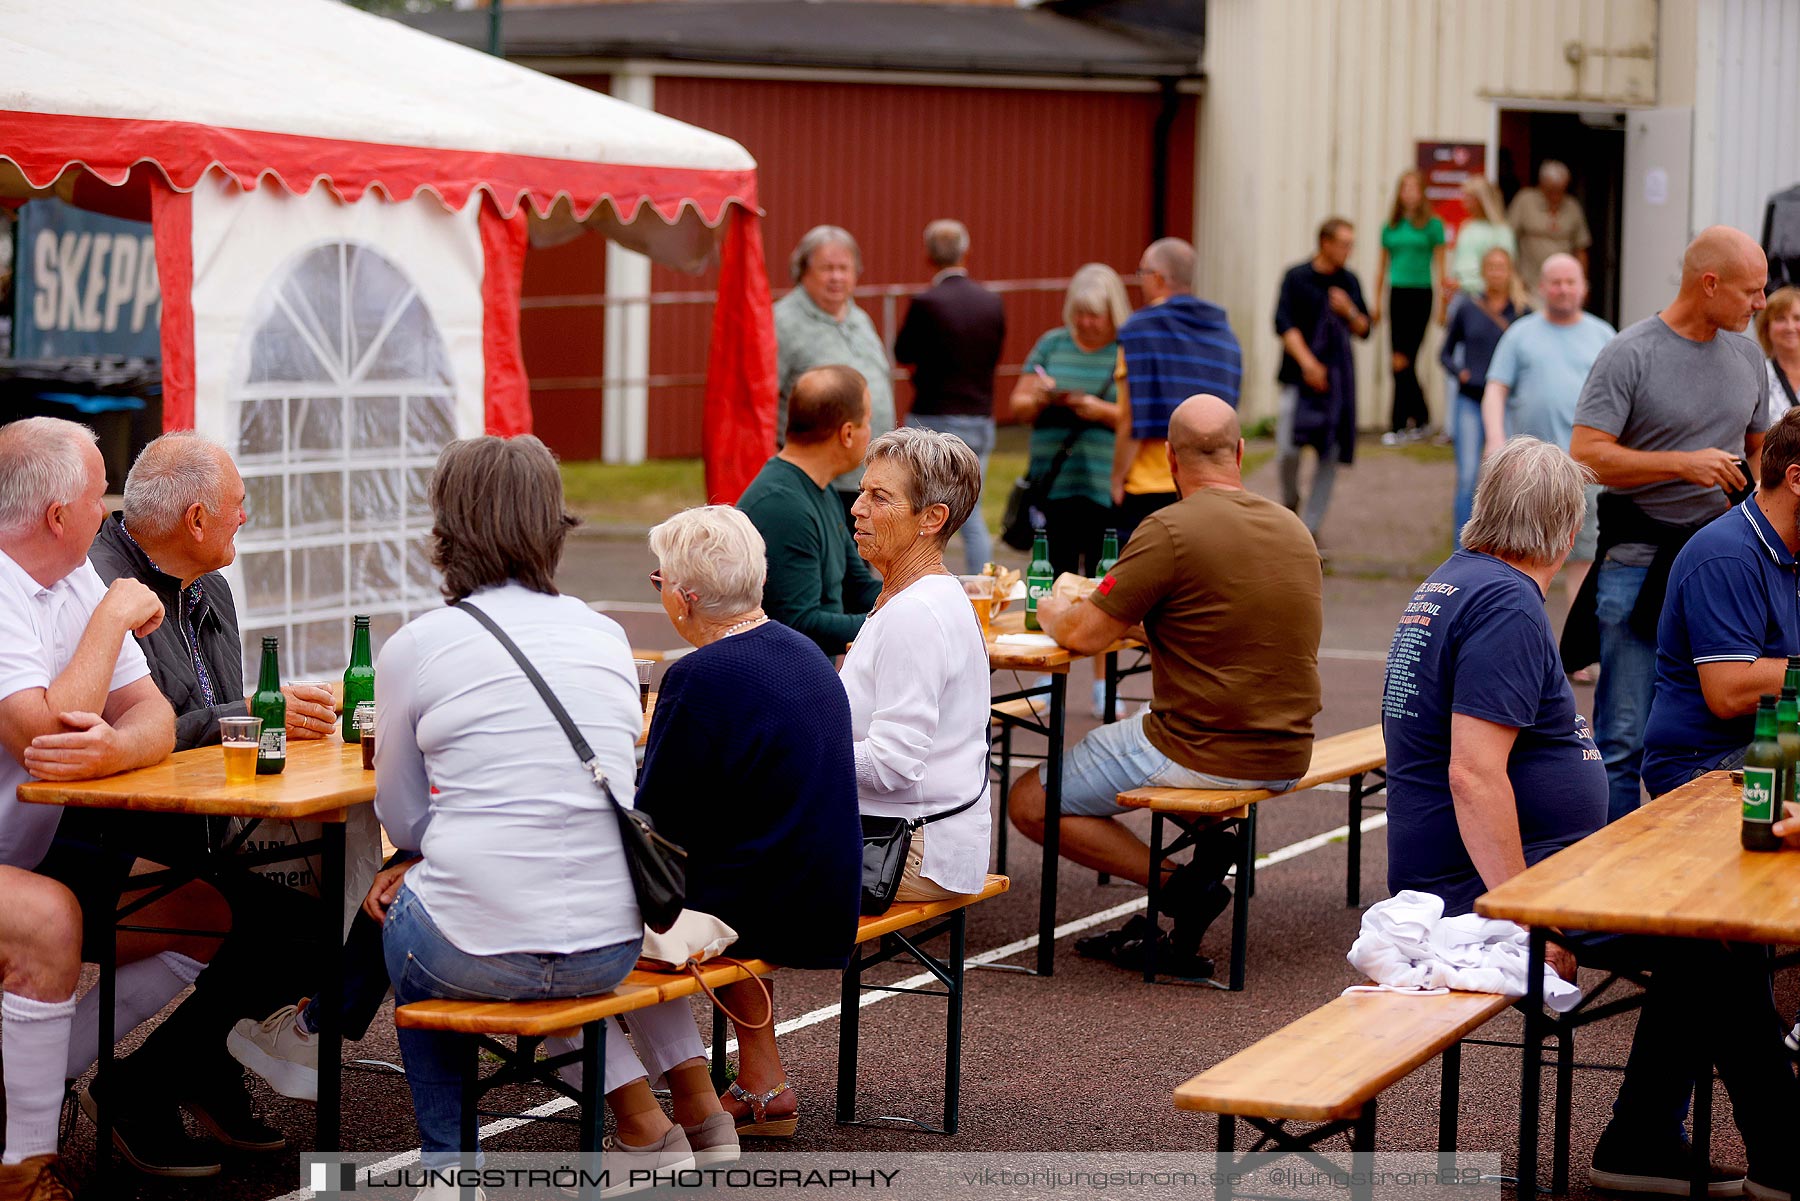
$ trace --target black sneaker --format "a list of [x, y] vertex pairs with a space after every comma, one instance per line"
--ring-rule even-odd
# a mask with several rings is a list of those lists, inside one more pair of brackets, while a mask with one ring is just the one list
[[1151, 945], [1155, 947], [1154, 970], [1159, 975], [1186, 980], [1204, 980], [1213, 978], [1214, 961], [1189, 949], [1185, 950], [1177, 948], [1166, 934], [1160, 934], [1154, 939], [1134, 939], [1121, 946], [1112, 961], [1119, 967], [1141, 973], [1144, 969]]
[[[1685, 1138], [1647, 1142], [1643, 1140], [1634, 1141], [1615, 1135], [1610, 1126], [1597, 1145], [1589, 1172], [1589, 1182], [1596, 1188], [1616, 1193], [1688, 1196], [1693, 1165], [1691, 1143]], [[1705, 1197], [1728, 1198], [1743, 1196], [1746, 1183], [1744, 1170], [1709, 1162]]]
[[253, 1107], [252, 1099], [240, 1076], [237, 1080], [218, 1081], [202, 1088], [195, 1088], [177, 1102], [219, 1143], [237, 1150], [256, 1152], [280, 1151], [287, 1147], [285, 1136], [278, 1130], [263, 1122]]
[[[113, 1146], [135, 1170], [148, 1175], [167, 1178], [200, 1178], [218, 1175], [223, 1170], [219, 1158], [205, 1144], [188, 1136], [175, 1106], [159, 1102], [119, 1105], [109, 1092], [104, 1103], [110, 1106]], [[77, 1094], [82, 1113], [97, 1124], [100, 1102], [96, 1098], [97, 1083]]]
[[1073, 943], [1077, 955], [1087, 958], [1113, 962], [1120, 948], [1128, 942], [1138, 941], [1149, 935], [1153, 930], [1160, 935], [1160, 928], [1146, 915], [1134, 915], [1121, 928], [1078, 939]]

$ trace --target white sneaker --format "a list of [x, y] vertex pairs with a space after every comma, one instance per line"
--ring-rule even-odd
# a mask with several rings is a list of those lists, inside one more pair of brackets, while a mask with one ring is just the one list
[[[445, 1183], [434, 1183], [424, 1186], [415, 1196], [414, 1201], [462, 1201], [462, 1191], [457, 1185]], [[475, 1201], [486, 1201], [486, 1192], [477, 1186], [474, 1193]]]
[[251, 1019], [242, 1019], [236, 1023], [227, 1038], [227, 1050], [238, 1062], [262, 1078], [278, 1093], [292, 1099], [316, 1103], [318, 1091], [318, 1036], [301, 1031], [296, 1024], [297, 1006], [289, 1004], [259, 1023]]
[[[615, 1135], [607, 1135], [602, 1139], [603, 1171], [612, 1183], [600, 1191], [601, 1198], [613, 1198], [672, 1183], [674, 1175], [696, 1168], [696, 1158], [682, 1126], [676, 1124], [657, 1142], [644, 1146], [633, 1146], [619, 1141]], [[566, 1196], [578, 1196], [575, 1190], [559, 1186], [559, 1191]]]

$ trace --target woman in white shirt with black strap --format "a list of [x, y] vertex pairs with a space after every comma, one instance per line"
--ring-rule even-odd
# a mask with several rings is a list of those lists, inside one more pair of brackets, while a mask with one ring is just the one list
[[864, 814], [916, 818], [977, 804], [916, 831], [896, 900], [914, 903], [979, 892], [985, 884], [991, 835], [987, 742], [991, 697], [986, 647], [970, 601], [943, 561], [944, 545], [975, 509], [980, 494], [981, 468], [974, 451], [953, 435], [904, 426], [870, 444], [860, 495], [851, 510], [858, 552], [883, 579], [883, 590], [843, 663], [842, 679], [850, 699], [859, 803]]
[[[588, 996], [610, 992], [637, 963], [643, 928], [614, 812], [538, 692], [502, 644], [469, 614], [446, 607], [417, 617], [387, 640], [377, 664], [376, 811], [396, 846], [423, 856], [381, 873], [364, 907], [383, 924], [383, 948], [399, 1005], [428, 998], [526, 1000]], [[433, 559], [450, 602], [468, 599], [504, 629], [538, 670], [591, 746], [619, 805], [634, 804], [635, 746], [643, 726], [639, 686], [626, 636], [617, 623], [556, 590], [554, 577], [568, 526], [556, 460], [537, 438], [486, 438], [451, 443], [440, 456], [431, 484]], [[401, 1028], [399, 1038], [427, 1169], [453, 1166], [475, 1147], [460, 1148], [462, 1035]], [[608, 1098], [619, 1120], [619, 1142], [608, 1139], [612, 1169], [692, 1167], [694, 1160], [683, 1131], [658, 1110], [630, 1048], [608, 1024]], [[663, 1052], [670, 1047], [701, 1095], [693, 1104], [732, 1130], [708, 1084], [691, 1013], [685, 1002], [632, 1017], [634, 1031], [673, 1080], [679, 1069]], [[431, 1183], [419, 1197], [457, 1197], [455, 1189]], [[647, 1104], [628, 1114], [620, 1101], [627, 1091]]]

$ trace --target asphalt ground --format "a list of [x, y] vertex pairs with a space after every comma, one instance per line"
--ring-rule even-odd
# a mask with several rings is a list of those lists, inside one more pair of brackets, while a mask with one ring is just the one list
[[[980, 970], [969, 972], [963, 1043], [961, 1132], [952, 1139], [903, 1128], [835, 1125], [838, 977], [829, 973], [784, 972], [773, 978], [784, 1059], [802, 1105], [798, 1137], [757, 1149], [861, 1156], [886, 1151], [1091, 1152], [1211, 1152], [1216, 1120], [1172, 1110], [1170, 1093], [1180, 1082], [1326, 1002], [1359, 979], [1344, 957], [1358, 930], [1359, 911], [1345, 906], [1345, 793], [1319, 790], [1268, 803], [1259, 812], [1259, 850], [1280, 860], [1262, 869], [1251, 909], [1247, 988], [1238, 994], [1187, 984], [1145, 985], [1137, 975], [1074, 955], [1072, 933], [1060, 939], [1053, 978]], [[1321, 662], [1324, 705], [1316, 730], [1326, 736], [1379, 721], [1383, 655], [1403, 603], [1448, 542], [1449, 470], [1443, 456], [1385, 453], [1369, 448], [1341, 483], [1323, 543], [1329, 556]], [[862, 1012], [858, 1113], [938, 1118], [945, 1042], [941, 1000], [889, 994]], [[639, 647], [680, 646], [644, 576], [655, 566], [640, 535], [586, 531], [571, 539], [560, 578], [566, 591], [603, 603]], [[1502, 1152], [1511, 1172], [1517, 1136], [1520, 1061], [1517, 1049], [1470, 1046], [1464, 1054], [1460, 1145], [1465, 1150]], [[223, 1176], [194, 1182], [146, 1181], [123, 1169], [92, 1195], [110, 1198], [301, 1198], [298, 1150], [255, 1156], [228, 1153]], [[1039, 896], [1039, 849], [1014, 835], [1010, 855], [1011, 892], [968, 912], [969, 957], [1030, 964]], [[343, 1129], [348, 1151], [402, 1155], [418, 1147], [404, 1078], [380, 1068], [345, 1074]], [[1382, 1097], [1378, 1151], [1429, 1151], [1436, 1147], [1438, 1074], [1434, 1064], [1390, 1088]], [[1579, 1070], [1573, 1105], [1574, 1196], [1585, 1197], [1584, 1170], [1617, 1088], [1616, 1071]], [[1141, 890], [1065, 864], [1059, 892], [1058, 919], [1067, 925], [1143, 899]], [[576, 1143], [572, 1127], [534, 1121], [484, 1139], [487, 1150], [570, 1152]], [[1627, 1016], [1582, 1031], [1576, 1053], [1582, 1064], [1622, 1065], [1634, 1022]], [[312, 1144], [312, 1108], [281, 1099], [253, 1080], [267, 1117], [301, 1149]], [[1385, 840], [1378, 825], [1366, 839], [1361, 896], [1366, 905], [1387, 896]], [[385, 1012], [366, 1039], [346, 1048], [346, 1058], [400, 1062], [390, 1015]], [[1723, 1089], [1715, 1113], [1716, 1157], [1743, 1162]], [[1092, 729], [1085, 665], [1071, 680], [1071, 738]], [[77, 1119], [65, 1147], [79, 1171], [93, 1164], [92, 1127]], [[551, 1099], [548, 1090], [515, 1087], [489, 1100], [523, 1110]], [[1225, 967], [1229, 920], [1219, 921], [1202, 947]], [[1517, 1040], [1521, 1022], [1509, 1012], [1482, 1031], [1489, 1039]], [[1549, 1172], [1550, 1073], [1545, 1073], [1543, 1174]], [[1792, 1012], [1800, 989], [1787, 976], [1777, 982], [1784, 1011]], [[1126, 695], [1147, 696], [1148, 678], [1129, 682]], [[1123, 818], [1147, 838], [1148, 814]], [[769, 904], [781, 905], [781, 880], [770, 880]], [[1274, 485], [1267, 468], [1251, 478], [1260, 490]], [[703, 1037], [710, 1029], [710, 1011], [696, 1006]], [[889, 982], [917, 971], [895, 966]], [[1589, 712], [1591, 688], [1577, 693]]]

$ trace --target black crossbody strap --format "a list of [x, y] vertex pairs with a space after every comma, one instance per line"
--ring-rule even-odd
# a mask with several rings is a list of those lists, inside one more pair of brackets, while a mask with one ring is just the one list
[[609, 802], [617, 806], [605, 776], [592, 749], [570, 716], [535, 667], [511, 638], [481, 609], [465, 600], [454, 603], [455, 607], [467, 613], [485, 627], [513, 657], [563, 729], [583, 766], [590, 771]]
[[988, 795], [988, 791], [984, 784], [983, 793], [960, 805], [948, 810], [917, 819], [912, 823], [913, 828], [917, 829], [929, 824], [954, 816], [971, 808]]

